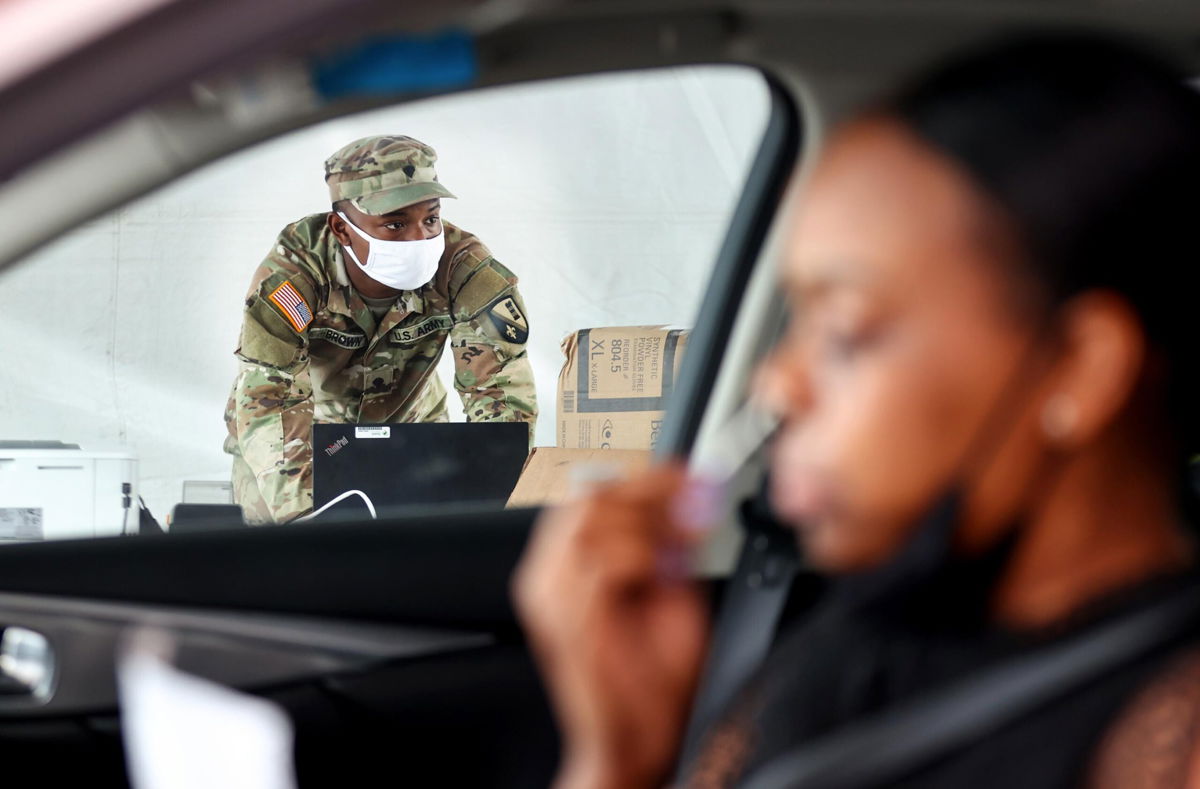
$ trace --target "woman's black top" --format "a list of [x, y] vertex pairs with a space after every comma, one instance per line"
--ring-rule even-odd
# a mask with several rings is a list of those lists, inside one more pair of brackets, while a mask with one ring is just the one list
[[[688, 783], [697, 786], [736, 786], [769, 762], [803, 745], [999, 662], [1085, 632], [1097, 626], [1182, 594], [1193, 594], [1199, 577], [1191, 574], [1158, 579], [1096, 603], [1051, 631], [1017, 634], [985, 625], [986, 593], [996, 575], [982, 567], [958, 567], [955, 575], [923, 583], [920, 589], [890, 589], [882, 596], [856, 587], [854, 580], [832, 585], [810, 615], [788, 629], [721, 724], [710, 735]], [[1175, 658], [1200, 639], [1200, 622], [1189, 631], [1181, 632], [1167, 646], [1126, 662], [1039, 709], [997, 729], [985, 739], [954, 750], [909, 774], [890, 777], [879, 786], [961, 789], [1074, 787], [1083, 785], [1100, 740], [1130, 699]]]

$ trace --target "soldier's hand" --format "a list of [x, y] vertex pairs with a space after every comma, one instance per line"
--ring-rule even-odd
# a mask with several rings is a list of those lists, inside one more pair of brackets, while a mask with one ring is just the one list
[[700, 539], [715, 504], [711, 490], [687, 479], [680, 468], [669, 467], [640, 472], [636, 479], [600, 485], [579, 502], [545, 514], [539, 523], [513, 582], [515, 602], [552, 697], [564, 740], [563, 766], [559, 776], [559, 787], [655, 786], [665, 781], [679, 746], [689, 704], [699, 674], [708, 628], [708, 615], [701, 590], [687, 576], [686, 550]]

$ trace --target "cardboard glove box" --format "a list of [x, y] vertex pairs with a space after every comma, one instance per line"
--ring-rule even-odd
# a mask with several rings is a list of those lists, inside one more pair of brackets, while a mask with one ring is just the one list
[[649, 466], [688, 337], [686, 330], [652, 326], [585, 328], [568, 336], [562, 343], [565, 360], [559, 379], [557, 398], [557, 447], [535, 447], [507, 504], [511, 507], [561, 504], [589, 481], [624, 474]]
[[567, 337], [561, 345], [566, 359], [559, 378], [557, 406], [557, 443], [560, 448], [583, 449], [653, 449], [661, 431], [663, 415], [673, 390], [688, 335], [687, 330], [648, 326], [583, 329]]

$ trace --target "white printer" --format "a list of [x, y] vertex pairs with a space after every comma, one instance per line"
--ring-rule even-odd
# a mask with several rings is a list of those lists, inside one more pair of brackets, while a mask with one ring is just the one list
[[136, 484], [137, 460], [133, 453], [125, 450], [107, 451], [83, 450], [77, 445], [53, 441], [0, 441], [0, 543], [137, 533], [138, 515]]

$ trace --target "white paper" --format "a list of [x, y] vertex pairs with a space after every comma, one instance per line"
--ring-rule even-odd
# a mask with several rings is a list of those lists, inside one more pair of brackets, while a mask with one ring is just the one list
[[274, 703], [233, 690], [174, 668], [161, 656], [172, 650], [163, 648], [165, 633], [137, 633], [118, 657], [117, 673], [124, 742], [131, 784], [134, 789], [252, 789], [294, 789], [293, 728], [285, 713]]

